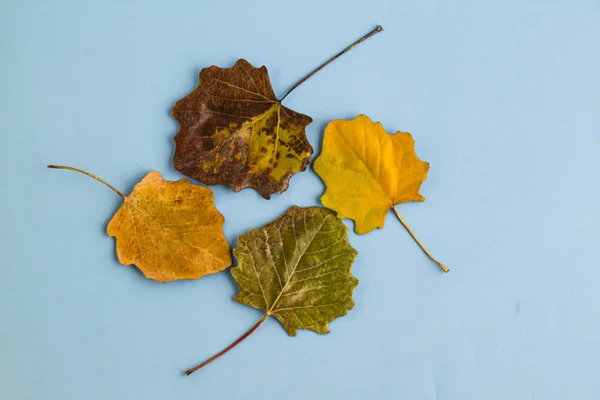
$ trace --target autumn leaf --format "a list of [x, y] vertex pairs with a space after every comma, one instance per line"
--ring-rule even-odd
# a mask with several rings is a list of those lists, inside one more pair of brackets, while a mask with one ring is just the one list
[[419, 241], [400, 215], [395, 206], [407, 202], [424, 202], [424, 198], [419, 192], [421, 185], [428, 175], [429, 163], [419, 160], [414, 150], [414, 141], [410, 133], [400, 132], [391, 135], [386, 132], [380, 122], [374, 123], [366, 115], [360, 115], [353, 120], [335, 120], [329, 123], [325, 130], [322, 153], [314, 162], [314, 170], [322, 178], [327, 188], [325, 194], [320, 198], [323, 205], [337, 212], [338, 218], [349, 218], [355, 221], [355, 233], [365, 234], [376, 228], [382, 228], [388, 211], [392, 208], [402, 224], [421, 248], [444, 272], [448, 272], [447, 268], [436, 260], [431, 255]]
[[305, 127], [312, 122], [311, 118], [283, 106], [275, 96], [270, 83], [266, 67], [256, 68], [241, 58], [230, 68], [209, 67], [201, 71], [199, 87], [189, 95], [176, 103], [172, 113], [182, 127], [175, 138], [176, 150], [173, 162], [176, 169], [184, 174], [209, 185], [229, 184], [235, 192], [250, 186], [256, 188], [263, 197], [269, 198], [272, 193], [280, 193], [287, 189], [289, 180], [294, 173], [305, 169], [310, 160], [313, 150], [305, 135]]
[[296, 329], [308, 329], [324, 335], [329, 332], [328, 324], [335, 319], [346, 314], [354, 305], [352, 294], [359, 281], [351, 275], [351, 267], [357, 253], [347, 242], [347, 229], [331, 210], [319, 207], [301, 208], [294, 206], [278, 219], [258, 229], [254, 229], [238, 238], [238, 246], [234, 251], [239, 266], [230, 269], [239, 286], [239, 294], [234, 298], [238, 303], [245, 304], [265, 312], [264, 316], [247, 332], [228, 347], [200, 365], [187, 371], [187, 376], [220, 357], [245, 339], [270, 316], [277, 318], [289, 335], [296, 336]]
[[231, 68], [209, 67], [201, 70], [198, 87], [187, 96], [176, 103], [172, 111], [173, 115], [180, 125], [180, 129], [175, 138], [176, 148], [173, 160], [174, 167], [183, 174], [209, 185], [227, 184], [236, 192], [248, 187], [256, 189], [264, 198], [269, 199], [272, 193], [283, 193], [288, 188], [291, 175], [304, 170], [310, 161], [313, 150], [306, 137], [305, 128], [313, 121], [310, 117], [296, 112], [282, 105], [282, 101], [296, 88], [332, 61], [372, 35], [382, 30], [380, 26], [332, 58], [298, 82], [280, 100], [275, 96], [266, 67], [256, 68], [244, 59], [240, 59]]
[[50, 165], [49, 168], [73, 170], [89, 176], [105, 184], [123, 199], [123, 204], [108, 224], [107, 234], [116, 238], [116, 250], [119, 261], [125, 265], [135, 264], [147, 278], [162, 282], [186, 279], [197, 279], [205, 275], [217, 273], [231, 265], [230, 249], [222, 231], [224, 218], [214, 206], [213, 192], [208, 188], [192, 184], [184, 179], [174, 182], [164, 180], [159, 172], [154, 171], [145, 176], [135, 187], [130, 195], [126, 196], [105, 181], [84, 171], [70, 167]]

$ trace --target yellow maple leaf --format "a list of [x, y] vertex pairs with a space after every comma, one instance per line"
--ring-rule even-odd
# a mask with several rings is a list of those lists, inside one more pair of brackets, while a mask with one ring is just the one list
[[420, 160], [414, 150], [414, 140], [409, 132], [398, 132], [391, 135], [386, 132], [380, 122], [375, 123], [363, 114], [352, 120], [335, 120], [329, 123], [325, 130], [322, 153], [314, 162], [314, 169], [328, 187], [321, 200], [325, 206], [337, 212], [339, 218], [349, 218], [355, 221], [355, 230], [357, 234], [365, 234], [376, 228], [383, 228], [386, 215], [393, 208], [399, 220], [426, 254], [446, 272], [447, 268], [432, 257], [417, 239], [394, 206], [406, 202], [424, 202], [424, 197], [418, 192], [427, 175], [429, 164]]
[[128, 197], [103, 180], [82, 170], [64, 166], [49, 166], [49, 168], [67, 169], [82, 173], [105, 184], [123, 199], [123, 204], [108, 224], [107, 234], [116, 238], [116, 250], [119, 261], [125, 265], [135, 264], [147, 278], [162, 282], [186, 279], [197, 279], [205, 275], [217, 273], [231, 265], [230, 248], [222, 231], [224, 219], [214, 205], [214, 196], [209, 188], [192, 184], [184, 179], [174, 182], [164, 180], [158, 171], [149, 172], [135, 187]]

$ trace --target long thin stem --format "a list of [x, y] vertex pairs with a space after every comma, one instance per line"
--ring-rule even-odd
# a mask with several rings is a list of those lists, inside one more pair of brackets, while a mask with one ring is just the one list
[[124, 201], [127, 198], [119, 191], [114, 187], [102, 179], [98, 177], [83, 170], [72, 167], [66, 166], [49, 165], [46, 167], [53, 169], [62, 169], [74, 171], [81, 173], [90, 177], [102, 183], [108, 187], [121, 197]]
[[239, 344], [255, 331], [267, 318], [269, 314], [265, 314], [258, 322], [239, 338], [223, 350], [207, 360], [197, 366], [186, 371], [184, 375], [188, 376], [205, 366], [216, 360], [228, 352]]
[[401, 223], [415, 241], [426, 255], [442, 269], [445, 273], [449, 272], [449, 269], [445, 266], [436, 260], [420, 242], [410, 228], [403, 219], [400, 215], [395, 207], [393, 207], [394, 211], [398, 218]]
[[381, 25], [379, 25], [373, 30], [355, 42], [350, 45], [340, 52], [331, 58], [314, 70], [299, 81], [287, 91], [287, 93], [279, 101], [283, 101], [291, 92], [322, 69], [342, 55], [350, 50], [354, 47], [377, 33], [382, 31], [383, 29]]

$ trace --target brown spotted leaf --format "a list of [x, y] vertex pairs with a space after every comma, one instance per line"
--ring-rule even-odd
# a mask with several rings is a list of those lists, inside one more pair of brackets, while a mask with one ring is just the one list
[[240, 59], [231, 68], [209, 67], [201, 70], [199, 85], [192, 93], [177, 102], [172, 111], [180, 126], [180, 130], [175, 137], [176, 148], [173, 163], [177, 170], [187, 176], [209, 185], [227, 184], [236, 192], [248, 187], [256, 189], [264, 198], [269, 199], [271, 194], [285, 191], [293, 174], [305, 169], [310, 160], [313, 150], [306, 137], [305, 127], [313, 121], [310, 117], [296, 112], [282, 105], [273, 92], [266, 67], [255, 68], [244, 59]]

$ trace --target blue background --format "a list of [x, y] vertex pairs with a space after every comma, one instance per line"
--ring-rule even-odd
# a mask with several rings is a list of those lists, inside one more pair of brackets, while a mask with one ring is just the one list
[[[2, 0], [0, 11], [0, 236], [0, 399], [332, 399], [505, 400], [600, 399], [600, 301], [598, 260], [600, 232], [600, 0], [329, 1], [81, 1]], [[187, 379], [182, 372], [229, 344], [261, 317], [259, 311], [233, 302], [236, 286], [228, 272], [194, 281], [160, 284], [145, 279], [135, 268], [117, 264], [113, 239], [105, 235], [105, 226], [122, 201], [96, 181], [71, 172], [46, 170], [46, 163], [70, 164], [93, 172], [127, 193], [149, 171], [158, 169], [170, 180], [182, 177], [170, 165], [178, 125], [169, 112], [174, 103], [195, 88], [201, 68], [214, 64], [226, 67], [242, 56], [255, 65], [267, 65], [276, 94], [280, 96], [299, 78], [379, 23], [386, 29], [325, 69], [286, 98], [286, 105], [315, 119], [306, 132], [318, 155], [326, 122], [365, 113], [388, 129], [413, 132], [418, 156], [432, 165], [422, 190], [426, 203], [401, 205], [399, 210], [428, 249], [452, 270], [445, 276], [427, 259], [390, 212], [385, 228], [364, 236], [350, 235], [350, 242], [360, 252], [353, 270], [360, 282], [355, 294], [356, 308], [331, 324], [331, 335], [321, 336], [304, 330], [292, 338], [272, 319], [233, 352]], [[310, 168], [292, 178], [290, 190], [266, 202], [252, 189], [235, 194], [225, 187], [215, 187], [216, 206], [226, 217], [224, 231], [232, 247], [238, 236], [277, 217], [292, 205], [317, 205], [325, 187]]]

